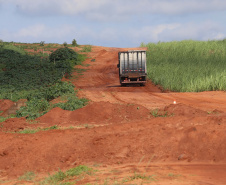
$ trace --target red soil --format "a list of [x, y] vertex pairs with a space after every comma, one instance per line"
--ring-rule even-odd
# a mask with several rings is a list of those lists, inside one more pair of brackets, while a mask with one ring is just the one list
[[[131, 86], [122, 88], [119, 83], [117, 64], [118, 51], [129, 49], [97, 47], [93, 46], [90, 58], [84, 63], [90, 66], [79, 66], [88, 69], [80, 78], [72, 81], [79, 91], [79, 96], [90, 99], [89, 105], [75, 111], [66, 111], [59, 108], [55, 108], [31, 124], [23, 118], [19, 119], [10, 119], [0, 124], [0, 136], [1, 140], [0, 151], [0, 181], [17, 177], [30, 170], [38, 174], [45, 174], [56, 171], [69, 169], [80, 164], [95, 166], [100, 170], [95, 177], [88, 177], [79, 183], [98, 183], [103, 184], [105, 179], [110, 178], [113, 185], [113, 176], [118, 181], [125, 177], [131, 176], [131, 172], [144, 173], [148, 175], [155, 174], [157, 179], [156, 184], [226, 184], [226, 96], [226, 92], [179, 93], [163, 92], [149, 81], [145, 87]], [[34, 134], [7, 133], [16, 132], [29, 128], [46, 128], [57, 124], [61, 129], [38, 132]], [[142, 183], [137, 179], [131, 183]], [[94, 179], [100, 178], [98, 182]], [[174, 99], [177, 103], [173, 104]]]
[[14, 104], [15, 103], [10, 100], [0, 100], [0, 111], [4, 112], [5, 111], [9, 109], [10, 107], [14, 105]]

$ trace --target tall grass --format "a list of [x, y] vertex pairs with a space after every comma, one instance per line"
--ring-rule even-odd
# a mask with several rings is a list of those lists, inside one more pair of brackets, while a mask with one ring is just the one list
[[176, 42], [160, 42], [156, 44], [155, 43], [141, 44], [142, 47], [148, 47], [147, 56], [147, 70], [148, 76], [154, 83], [162, 86], [166, 90], [176, 91], [183, 92], [194, 92], [207, 91], [222, 90], [226, 90], [226, 39], [221, 41], [196, 41], [188, 40]]

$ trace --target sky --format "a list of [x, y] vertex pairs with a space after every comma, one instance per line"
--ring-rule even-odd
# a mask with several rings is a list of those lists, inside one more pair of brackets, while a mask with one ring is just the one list
[[61, 44], [66, 42], [70, 45], [74, 38], [79, 45], [87, 44], [99, 46], [116, 47], [138, 47], [141, 43], [158, 42], [165, 42], [187, 40], [218, 40], [226, 38], [226, 0], [33, 0], [0, 0], [0, 40], [7, 42], [40, 43], [42, 40], [46, 43], [57, 43]]

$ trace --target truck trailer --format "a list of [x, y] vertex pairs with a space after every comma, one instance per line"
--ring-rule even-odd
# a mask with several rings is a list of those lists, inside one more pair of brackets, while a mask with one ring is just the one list
[[124, 86], [128, 84], [139, 84], [142, 86], [144, 86], [146, 82], [147, 75], [146, 66], [146, 51], [144, 50], [129, 50], [131, 51], [119, 52], [118, 54], [118, 58], [119, 62], [117, 66], [119, 69], [119, 78], [121, 86]]

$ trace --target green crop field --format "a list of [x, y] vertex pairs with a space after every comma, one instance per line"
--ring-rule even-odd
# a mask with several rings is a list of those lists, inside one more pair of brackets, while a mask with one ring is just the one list
[[150, 43], [146, 44], [142, 43], [141, 47], [148, 47], [147, 56], [147, 70], [148, 76], [154, 84], [161, 85], [164, 90], [168, 90], [182, 92], [196, 92], [205, 91], [226, 90], [226, 39], [219, 41], [194, 41], [190, 40], [174, 42], [168, 42]]
[[[62, 77], [70, 78], [75, 66], [82, 63], [85, 60], [86, 56], [78, 53], [67, 47], [62, 46], [53, 52], [48, 56], [42, 55], [30, 54], [23, 49], [28, 47], [36, 47], [36, 45], [32, 44], [17, 45], [13, 43], [0, 43], [0, 99], [10, 99], [13, 101], [17, 101], [20, 99], [27, 99], [27, 106], [20, 108], [15, 116], [20, 117], [25, 117], [29, 119], [35, 119], [45, 114], [54, 107], [59, 107], [65, 110], [74, 110], [83, 107], [89, 101], [85, 99], [80, 99], [77, 97], [74, 85], [70, 82], [62, 81]], [[55, 104], [51, 104], [51, 100], [59, 97], [64, 97], [65, 101]], [[0, 122], [7, 118], [0, 118]]]

